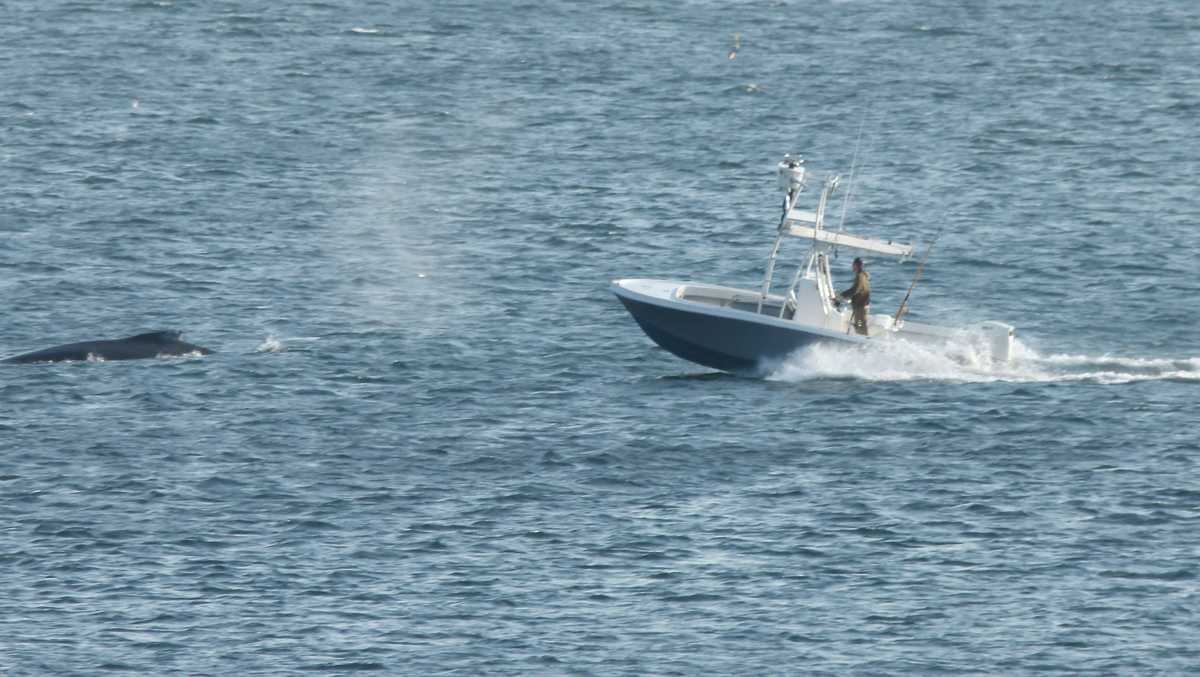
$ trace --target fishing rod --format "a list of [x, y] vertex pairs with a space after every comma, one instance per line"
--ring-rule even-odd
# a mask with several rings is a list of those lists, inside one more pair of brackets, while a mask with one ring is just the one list
[[867, 116], [867, 109], [865, 106], [862, 112], [852, 160], [849, 182], [846, 194], [842, 204], [842, 212], [840, 218], [838, 230], [843, 232], [848, 207], [852, 194], [857, 172], [859, 151]]
[[904, 298], [893, 319], [893, 327], [897, 327], [903, 315], [908, 310], [908, 302], [915, 287], [921, 276], [926, 263], [934, 246], [941, 235], [942, 231], [939, 231], [932, 240], [927, 248], [925, 253], [920, 262]]
[[[934, 246], [944, 231], [944, 227], [935, 234], [919, 264], [909, 288], [893, 319], [893, 327], [896, 328], [900, 320], [908, 308], [908, 301], [912, 292], [921, 276], [927, 260]], [[966, 120], [968, 129], [969, 127], [970, 119], [969, 115]]]

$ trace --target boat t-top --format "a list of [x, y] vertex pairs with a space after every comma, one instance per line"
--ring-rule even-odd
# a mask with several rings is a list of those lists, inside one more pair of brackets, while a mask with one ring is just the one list
[[[797, 206], [810, 178], [802, 158], [787, 156], [778, 165], [779, 182], [786, 198], [761, 287], [756, 290], [692, 282], [656, 279], [617, 279], [610, 287], [650, 339], [680, 358], [723, 371], [760, 374], [770, 372], [795, 351], [819, 342], [867, 345], [881, 341], [946, 342], [969, 330], [983, 337], [993, 360], [1007, 361], [1011, 355], [1015, 330], [1001, 322], [986, 322], [961, 330], [906, 321], [907, 297], [895, 315], [870, 314], [867, 335], [861, 335], [851, 326], [851, 309], [838, 301], [830, 270], [830, 259], [838, 248], [904, 260], [913, 257], [913, 246], [826, 229], [825, 216], [832, 195], [842, 180], [837, 174], [825, 177], [815, 208], [802, 209]], [[771, 292], [782, 243], [791, 236], [809, 244], [808, 254], [781, 294]]]

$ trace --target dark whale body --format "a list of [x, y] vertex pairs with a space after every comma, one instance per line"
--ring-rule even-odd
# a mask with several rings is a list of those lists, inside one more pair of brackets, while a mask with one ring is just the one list
[[180, 340], [181, 332], [175, 331], [156, 331], [115, 340], [86, 341], [57, 346], [8, 358], [0, 361], [4, 363], [24, 363], [97, 360], [126, 360], [195, 354], [206, 355], [212, 353], [209, 349]]

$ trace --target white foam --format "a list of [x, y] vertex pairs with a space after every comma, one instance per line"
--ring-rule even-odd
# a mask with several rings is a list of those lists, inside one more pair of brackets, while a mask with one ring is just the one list
[[284, 351], [285, 347], [282, 341], [273, 336], [269, 336], [264, 339], [263, 343], [258, 346], [257, 351], [260, 352], [270, 352], [275, 353]]
[[818, 344], [797, 352], [767, 378], [774, 380], [797, 382], [822, 379], [855, 379], [869, 381], [938, 381], [967, 383], [1006, 382], [1089, 382], [1115, 384], [1152, 380], [1200, 380], [1200, 358], [1135, 358], [1104, 355], [1099, 356], [1052, 354], [1044, 356], [1017, 340], [1014, 345], [1012, 360], [1005, 362], [993, 361], [984, 344], [965, 334], [961, 339], [938, 345], [925, 345], [904, 341], [884, 341], [862, 345], [838, 344]]
[[198, 350], [188, 351], [190, 352], [178, 353], [157, 353], [155, 357], [158, 359], [172, 359], [191, 358], [204, 357], [206, 354]]

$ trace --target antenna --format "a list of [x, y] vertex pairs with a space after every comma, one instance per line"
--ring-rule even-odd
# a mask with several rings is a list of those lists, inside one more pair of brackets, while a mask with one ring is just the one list
[[862, 138], [866, 120], [866, 110], [864, 107], [856, 140], [846, 195], [843, 201], [843, 206], [838, 228], [839, 231], [843, 231], [848, 207], [852, 194], [858, 161], [858, 157], [860, 144]]

